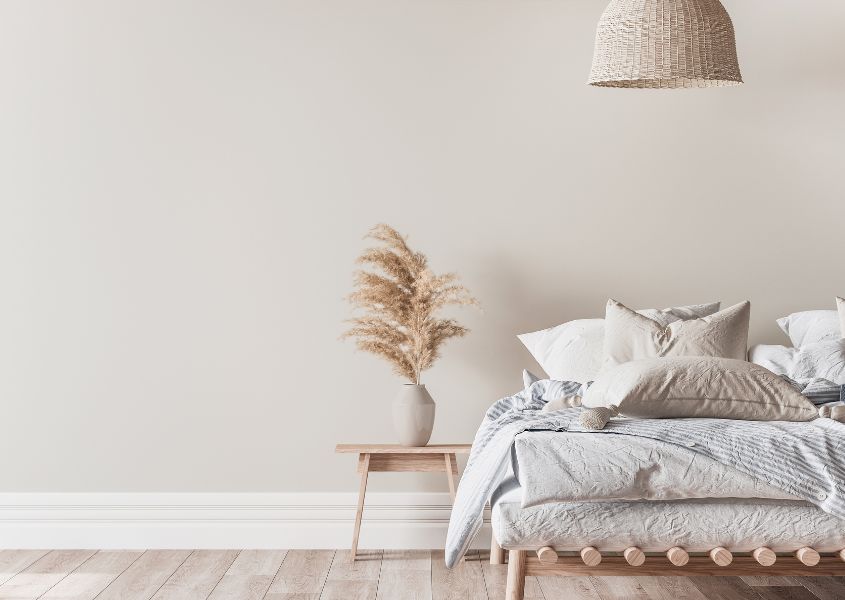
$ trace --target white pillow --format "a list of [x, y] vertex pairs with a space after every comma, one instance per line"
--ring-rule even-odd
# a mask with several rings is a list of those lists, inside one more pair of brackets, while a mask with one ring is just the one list
[[661, 357], [704, 356], [746, 360], [750, 312], [750, 303], [746, 301], [705, 317], [675, 322], [665, 325], [638, 313], [611, 298], [606, 305], [605, 336], [603, 368], [607, 369], [634, 360]]
[[807, 344], [837, 340], [843, 337], [842, 326], [839, 313], [844, 310], [840, 302], [840, 311], [832, 310], [816, 310], [797, 312], [776, 320], [777, 324], [790, 339], [794, 347], [799, 348]]
[[845, 385], [845, 339], [808, 344], [798, 348], [794, 348], [776, 345], [759, 345], [752, 347], [749, 353], [749, 359], [754, 363], [762, 366], [779, 375], [785, 375], [801, 383], [806, 383], [814, 379], [825, 379], [840, 385]]
[[589, 408], [616, 406], [622, 415], [635, 418], [712, 418], [769, 421], [807, 421], [819, 416], [816, 407], [788, 383], [767, 369], [742, 360], [708, 357], [678, 357], [674, 358], [652, 358], [627, 362], [604, 372], [587, 391], [582, 400], [583, 406]]
[[836, 297], [837, 304], [840, 320], [841, 337], [845, 338], [845, 300], [841, 297]]
[[[601, 370], [605, 328], [603, 319], [581, 319], [564, 323], [548, 329], [522, 334], [517, 336], [551, 379], [563, 381], [572, 381], [583, 383], [594, 380]], [[719, 310], [720, 302], [677, 307], [662, 309], [646, 309], [638, 312], [664, 325], [680, 320], [697, 318], [713, 314]]]
[[526, 390], [534, 383], [542, 379], [538, 377], [531, 372], [523, 368], [522, 378], [523, 376], [523, 386]]

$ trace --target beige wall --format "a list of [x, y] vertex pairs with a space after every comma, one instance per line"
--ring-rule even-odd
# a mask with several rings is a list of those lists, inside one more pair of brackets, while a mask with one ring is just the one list
[[[0, 10], [0, 370], [2, 491], [335, 491], [355, 489], [352, 460], [332, 454], [337, 441], [392, 441], [389, 406], [398, 384], [384, 365], [338, 341], [360, 237], [370, 225], [383, 220], [406, 232], [438, 270], [457, 270], [485, 305], [485, 313], [464, 315], [474, 333], [450, 346], [426, 380], [439, 405], [434, 441], [469, 441], [488, 403], [518, 387], [521, 368], [535, 365], [513, 335], [570, 319], [600, 315], [608, 295], [639, 307], [710, 301], [753, 301], [753, 341], [782, 341], [772, 319], [796, 309], [833, 306], [833, 295], [845, 293], [843, 258], [845, 95], [845, 4], [839, 0], [726, 0], [735, 22], [745, 85], [735, 89], [649, 92], [593, 89], [586, 86], [594, 30], [604, 0], [439, 2], [267, 1], [3, 1]], [[373, 477], [373, 489], [445, 489], [438, 478]]]

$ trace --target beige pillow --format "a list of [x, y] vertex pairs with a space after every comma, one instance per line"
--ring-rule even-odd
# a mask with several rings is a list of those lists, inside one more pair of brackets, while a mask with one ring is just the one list
[[708, 356], [746, 360], [750, 310], [750, 303], [746, 301], [710, 315], [695, 319], [676, 321], [665, 326], [634, 311], [612, 299], [607, 304], [606, 311], [603, 368], [607, 369], [626, 362], [643, 358], [687, 356]]
[[624, 416], [639, 418], [676, 418], [691, 417], [770, 421], [807, 421], [818, 417], [818, 411], [811, 402], [778, 376], [763, 367], [741, 360], [705, 357], [678, 357], [674, 358], [653, 358], [633, 361], [617, 366], [602, 374], [588, 390], [582, 400], [583, 407], [591, 408], [616, 406]]
[[840, 320], [842, 337], [845, 338], [845, 300], [841, 297], [836, 297], [837, 304]]

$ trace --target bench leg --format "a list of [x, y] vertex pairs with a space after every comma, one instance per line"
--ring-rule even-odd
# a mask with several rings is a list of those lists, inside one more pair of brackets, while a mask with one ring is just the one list
[[444, 454], [445, 462], [445, 470], [446, 472], [450, 495], [453, 505], [456, 498], [456, 484], [455, 480], [456, 460], [453, 454]]
[[358, 543], [365, 499], [370, 461], [370, 454], [363, 454], [360, 460], [361, 468], [361, 478], [358, 501], [354, 525], [352, 545], [351, 546], [350, 558], [353, 563], [356, 559]]
[[506, 600], [524, 600], [525, 576], [525, 570], [526, 550], [510, 550], [509, 554], [506, 595]]
[[497, 565], [501, 565], [505, 563], [505, 551], [498, 543], [495, 537], [495, 534], [491, 534], [490, 564]]

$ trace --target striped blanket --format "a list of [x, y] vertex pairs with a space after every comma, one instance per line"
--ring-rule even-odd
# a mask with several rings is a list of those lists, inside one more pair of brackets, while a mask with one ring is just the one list
[[[559, 397], [584, 392], [580, 384], [541, 379], [519, 393], [496, 402], [488, 411], [476, 435], [470, 457], [460, 482], [448, 529], [445, 555], [447, 567], [453, 567], [465, 553], [481, 526], [484, 507], [493, 492], [507, 476], [511, 451], [515, 435], [530, 430], [582, 432], [586, 435], [622, 434], [649, 438], [688, 448], [808, 501], [834, 516], [845, 518], [845, 425], [830, 419], [818, 419], [808, 422], [756, 422], [715, 419], [621, 419], [612, 421], [601, 431], [583, 430], [579, 421], [580, 407], [545, 413], [541, 410], [547, 402]], [[835, 397], [834, 391], [845, 401], [845, 386], [823, 385], [817, 382], [811, 391], [825, 398]]]

